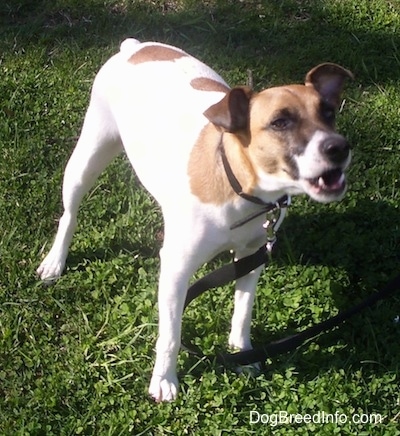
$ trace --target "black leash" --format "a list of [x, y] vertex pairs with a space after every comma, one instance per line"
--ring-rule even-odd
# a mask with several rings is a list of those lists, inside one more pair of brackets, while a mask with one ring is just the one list
[[[215, 356], [217, 360], [224, 364], [246, 365], [251, 363], [264, 362], [269, 358], [291, 351], [297, 348], [307, 340], [314, 338], [318, 335], [337, 326], [365, 309], [374, 305], [379, 301], [387, 298], [400, 288], [400, 274], [380, 290], [353, 306], [322, 322], [302, 331], [251, 350], [234, 353], [220, 353]], [[271, 239], [267, 244], [251, 255], [224, 266], [208, 274], [193, 284], [188, 290], [185, 302], [184, 309], [197, 297], [212, 288], [220, 287], [246, 275], [260, 266], [268, 263], [270, 251], [275, 239]], [[282, 197], [275, 203], [267, 203], [257, 197], [244, 193], [240, 184], [233, 172], [227, 159], [222, 142], [219, 147], [224, 168], [229, 181], [236, 194], [245, 199], [260, 206], [260, 210], [233, 225], [231, 230], [243, 225], [264, 213], [287, 207], [291, 199], [287, 196]], [[192, 344], [186, 344], [182, 343], [182, 347], [191, 353], [203, 357], [210, 358], [210, 356], [205, 356], [199, 349]], [[274, 226], [271, 225], [272, 231], [274, 236]]]
[[267, 263], [269, 258], [269, 253], [266, 246], [262, 246], [259, 250], [251, 255], [237, 261], [232, 262], [206, 275], [194, 283], [188, 290], [185, 302], [184, 309], [196, 298], [211, 288], [220, 287], [246, 275], [260, 266]]
[[[251, 350], [234, 353], [220, 353], [215, 356], [218, 361], [224, 364], [246, 365], [258, 362], [265, 362], [267, 358], [271, 358], [284, 353], [294, 350], [303, 344], [306, 340], [314, 338], [320, 334], [337, 326], [365, 309], [373, 306], [379, 301], [387, 298], [400, 288], [400, 275], [398, 275], [377, 292], [369, 296], [357, 304], [320, 323], [313, 326], [305, 330], [272, 342]], [[192, 285], [188, 291], [185, 303], [185, 308], [197, 297], [212, 288], [222, 286], [238, 278], [242, 277], [261, 265], [267, 263], [269, 258], [267, 246], [263, 246], [257, 252], [252, 255], [234, 262], [219, 269], [207, 275]], [[195, 355], [212, 359], [212, 356], [205, 356], [198, 348], [191, 344], [182, 344], [184, 349]]]

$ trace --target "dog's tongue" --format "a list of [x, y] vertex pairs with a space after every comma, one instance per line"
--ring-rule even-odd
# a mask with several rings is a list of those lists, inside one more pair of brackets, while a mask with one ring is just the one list
[[322, 188], [326, 190], [326, 189], [334, 191], [342, 188], [344, 180], [344, 176], [343, 172], [339, 169], [335, 170], [332, 170], [325, 173], [321, 176], [319, 177], [318, 181], [318, 185]]

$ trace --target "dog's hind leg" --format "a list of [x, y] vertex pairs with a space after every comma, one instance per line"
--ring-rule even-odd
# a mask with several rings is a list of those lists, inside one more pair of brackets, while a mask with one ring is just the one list
[[[256, 288], [258, 279], [262, 270], [261, 266], [247, 275], [237, 280], [236, 284], [234, 306], [234, 311], [231, 323], [231, 329], [229, 337], [229, 345], [233, 351], [245, 351], [253, 349], [250, 336], [251, 326], [252, 312]], [[235, 369], [239, 373], [244, 371], [254, 375], [259, 373], [261, 363], [257, 362], [251, 365], [240, 366]]]
[[[240, 351], [250, 350], [252, 347], [250, 336], [252, 313], [252, 311], [257, 283], [263, 267], [261, 266], [245, 276], [237, 280], [236, 283], [234, 305], [234, 311], [231, 323], [231, 329], [229, 337], [229, 346]], [[239, 258], [244, 257], [250, 253], [242, 254], [242, 253], [236, 257]]]
[[83, 197], [87, 193], [103, 170], [122, 149], [121, 141], [112, 116], [107, 107], [103, 107], [97, 97], [93, 96], [87, 112], [81, 134], [75, 149], [70, 158], [65, 169], [62, 192], [64, 211], [59, 223], [58, 230], [52, 248], [36, 271], [42, 280], [51, 281], [59, 277], [63, 271], [68, 251], [76, 225], [78, 209]]

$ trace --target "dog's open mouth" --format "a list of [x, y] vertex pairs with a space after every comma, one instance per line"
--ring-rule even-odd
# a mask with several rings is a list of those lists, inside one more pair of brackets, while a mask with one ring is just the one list
[[345, 189], [346, 183], [344, 172], [339, 168], [326, 171], [316, 178], [312, 178], [307, 180], [312, 187], [317, 193], [332, 194], [337, 194], [341, 193]]

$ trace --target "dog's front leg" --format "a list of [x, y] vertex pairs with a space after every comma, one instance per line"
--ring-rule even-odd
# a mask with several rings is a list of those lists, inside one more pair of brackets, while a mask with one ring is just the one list
[[[251, 327], [252, 311], [257, 283], [263, 267], [261, 266], [254, 270], [247, 275], [237, 280], [236, 283], [234, 305], [234, 311], [231, 323], [231, 329], [229, 337], [229, 346], [235, 349], [242, 351], [252, 349], [250, 334]], [[250, 253], [237, 253], [237, 259], [244, 257]]]
[[188, 281], [187, 277], [177, 276], [173, 277], [162, 268], [160, 279], [158, 297], [159, 323], [159, 333], [156, 346], [156, 360], [150, 385], [149, 390], [150, 395], [158, 402], [163, 401], [170, 401], [176, 398], [178, 387], [178, 381], [176, 373], [176, 366], [177, 358], [180, 346], [182, 313], [186, 294]]
[[156, 359], [152, 377], [149, 389], [149, 393], [157, 402], [174, 400], [177, 396], [178, 382], [176, 371], [177, 358], [181, 342], [181, 326], [183, 309], [188, 287], [188, 282], [198, 265], [194, 265], [190, 255], [183, 255], [184, 250], [177, 250], [177, 240], [174, 244], [165, 244], [160, 253], [161, 263], [158, 297], [159, 323], [159, 334], [156, 346]]

